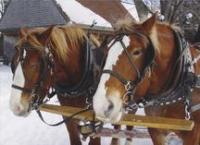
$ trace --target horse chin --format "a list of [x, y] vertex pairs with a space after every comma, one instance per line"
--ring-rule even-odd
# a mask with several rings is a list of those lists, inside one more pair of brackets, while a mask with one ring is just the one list
[[113, 123], [115, 123], [119, 122], [122, 118], [123, 115], [123, 111], [120, 111], [116, 116], [112, 117], [110, 121]]
[[14, 115], [21, 117], [25, 117], [29, 116], [30, 112], [31, 111], [24, 111], [20, 112], [13, 112]]

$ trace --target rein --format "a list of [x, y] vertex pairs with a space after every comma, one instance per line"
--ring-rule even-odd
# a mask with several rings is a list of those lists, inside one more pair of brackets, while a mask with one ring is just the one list
[[72, 118], [78, 115], [91, 110], [91, 108], [87, 107], [87, 108], [75, 113], [70, 116], [66, 118], [65, 118], [59, 122], [52, 124], [49, 123], [45, 121], [45, 120], [40, 110], [38, 109], [40, 108], [35, 108], [36, 112], [43, 123], [47, 124], [49, 126], [58, 126], [64, 123], [66, 123], [70, 121], [72, 119], [74, 119]]

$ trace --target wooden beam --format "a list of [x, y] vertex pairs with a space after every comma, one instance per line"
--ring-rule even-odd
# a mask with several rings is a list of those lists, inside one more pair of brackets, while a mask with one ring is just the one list
[[120, 138], [150, 138], [150, 136], [148, 132], [146, 131], [148, 130], [144, 130], [134, 129], [130, 131], [131, 130], [118, 130], [107, 128], [102, 128], [102, 129], [96, 132], [94, 133], [96, 134], [92, 134], [89, 136], [94, 138], [101, 137], [105, 137]]
[[113, 28], [109, 27], [97, 26], [93, 26], [91, 29], [90, 25], [82, 24], [73, 24], [78, 27], [79, 27], [88, 31], [88, 30], [92, 32], [103, 33], [101, 34], [110, 35], [114, 35], [115, 34]]
[[[113, 122], [108, 122], [110, 123], [118, 125], [138, 126], [144, 126], [150, 128], [155, 128], [173, 130], [182, 130], [189, 131], [193, 129], [194, 123], [195, 122], [187, 120], [181, 119], [175, 119], [159, 117], [145, 116], [129, 114], [125, 114], [123, 118], [120, 122], [115, 123]], [[53, 113], [61, 115], [68, 117], [82, 110], [82, 108], [71, 107], [67, 106], [62, 106], [46, 104], [44, 104], [40, 106], [40, 110], [43, 111], [51, 113]], [[93, 121], [93, 111], [88, 111], [81, 114], [74, 116], [74, 118], [81, 120]]]

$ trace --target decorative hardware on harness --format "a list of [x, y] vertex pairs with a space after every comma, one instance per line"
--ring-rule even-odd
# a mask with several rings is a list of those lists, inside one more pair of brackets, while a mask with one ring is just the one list
[[182, 100], [185, 104], [185, 109], [186, 119], [190, 119], [190, 116], [191, 110], [195, 110], [200, 109], [200, 105], [193, 107], [192, 108], [191, 99], [193, 88], [198, 87], [200, 87], [200, 76], [195, 76], [194, 71], [193, 65], [199, 60], [200, 60], [200, 55], [196, 57], [193, 61], [192, 59], [188, 44], [179, 32], [174, 31], [174, 34], [176, 39], [177, 49], [179, 53], [179, 56], [174, 66], [174, 70], [172, 69], [173, 73], [177, 74], [176, 75], [174, 81], [171, 88], [168, 88], [168, 90], [164, 90], [161, 94], [153, 95], [155, 94], [147, 94], [143, 99], [135, 101], [133, 97], [135, 92], [135, 88], [137, 87], [138, 83], [140, 83], [148, 71], [150, 76], [150, 73], [151, 66], [154, 62], [155, 54], [154, 49], [149, 38], [148, 39], [150, 43], [151, 48], [147, 48], [149, 49], [152, 56], [148, 57], [150, 62], [145, 65], [145, 68], [141, 73], [138, 69], [134, 64], [128, 51], [124, 44], [122, 38], [124, 37], [120, 36], [114, 42], [118, 41], [120, 42], [125, 53], [126, 54], [130, 64], [137, 73], [137, 75], [139, 71], [138, 79], [137, 77], [136, 81], [132, 87], [132, 81], [128, 81], [121, 75], [117, 72], [114, 72], [110, 70], [103, 70], [103, 73], [108, 73], [119, 80], [125, 87], [125, 93], [123, 96], [124, 103], [129, 109], [134, 108], [131, 110], [136, 109], [142, 107], [170, 105], [170, 104], [175, 103]]
[[190, 120], [191, 116], [190, 108], [191, 106], [190, 101], [186, 99], [185, 102], [185, 118], [186, 120]]
[[135, 83], [131, 82], [132, 81], [126, 81], [128, 82], [124, 85], [125, 89], [125, 92], [126, 90], [125, 95], [124, 93], [122, 100], [123, 98], [123, 102], [125, 106], [125, 110], [129, 111], [134, 110], [138, 108], [138, 106], [134, 100], [134, 96], [136, 88]]
[[[103, 122], [99, 121], [88, 121], [84, 122], [86, 121], [81, 121], [79, 125], [78, 126], [79, 132], [80, 130], [81, 135], [83, 135], [83, 140], [88, 139], [86, 138], [93, 135], [97, 132], [100, 131], [103, 127]], [[95, 119], [96, 118], [92, 119], [95, 120]], [[93, 117], [95, 117], [94, 115]]]

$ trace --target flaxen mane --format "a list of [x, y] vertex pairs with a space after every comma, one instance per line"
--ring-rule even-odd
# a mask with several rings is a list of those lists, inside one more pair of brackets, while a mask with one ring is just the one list
[[[56, 54], [60, 61], [65, 62], [66, 62], [69, 57], [70, 53], [79, 53], [83, 43], [88, 39], [86, 33], [81, 29], [75, 26], [54, 26], [49, 37], [49, 43], [51, 47]], [[30, 44], [32, 46], [39, 51], [44, 51], [44, 47], [45, 48], [41, 43], [39, 39], [38, 41], [37, 35], [40, 34], [46, 30], [47, 29], [41, 28], [39, 29], [33, 29], [29, 30], [27, 36], [24, 37], [19, 40], [17, 44], [18, 48], [25, 42], [23, 41], [28, 41]], [[92, 36], [90, 37], [95, 46], [100, 46], [100, 45], [97, 39], [94, 39], [96, 38]]]
[[132, 20], [134, 19], [127, 18], [123, 19], [119, 19], [114, 25], [114, 29], [116, 33], [120, 33], [124, 32], [124, 33], [128, 32], [132, 32], [133, 31], [133, 27], [136, 23], [136, 22]]
[[[54, 47], [57, 54], [61, 59], [61, 60], [65, 62], [69, 58], [68, 55], [69, 54], [73, 52], [74, 53], [80, 53], [80, 50], [78, 49], [82, 49], [83, 45], [82, 44], [88, 39], [86, 33], [81, 29], [75, 26], [65, 26], [61, 27], [55, 27], [52, 32], [51, 35], [51, 42], [52, 42]], [[92, 41], [97, 47], [100, 46], [100, 45], [97, 39], [96, 39], [92, 36], [90, 37]]]

